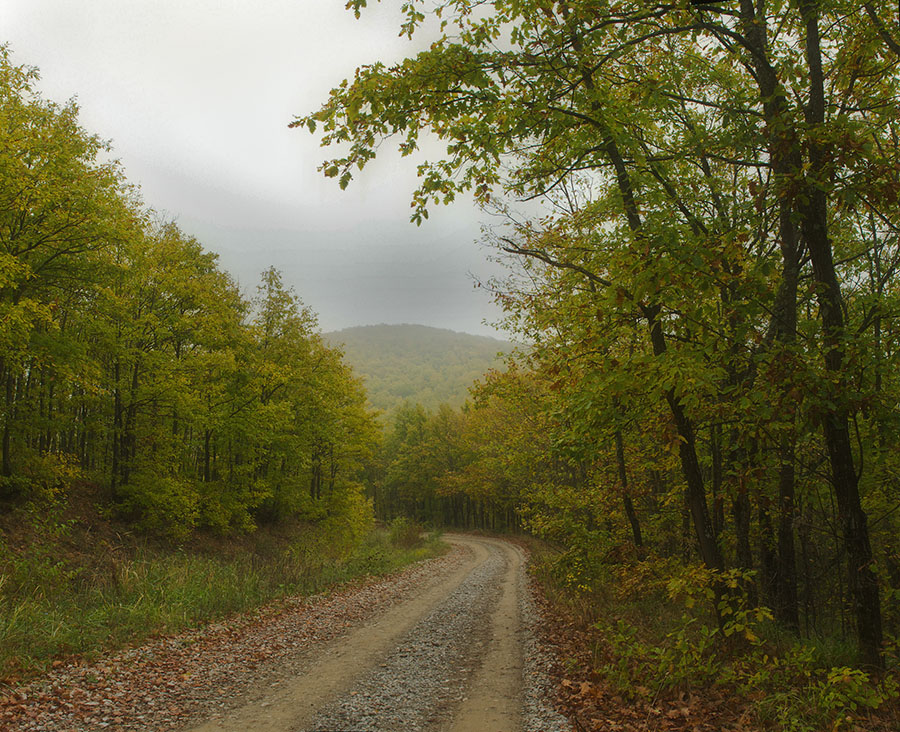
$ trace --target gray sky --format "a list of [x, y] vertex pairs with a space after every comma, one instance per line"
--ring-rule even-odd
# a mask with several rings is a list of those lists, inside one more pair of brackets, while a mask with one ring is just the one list
[[245, 292], [253, 293], [260, 271], [275, 264], [305, 302], [317, 312], [324, 331], [362, 324], [412, 322], [474, 333], [496, 335], [482, 320], [497, 321], [499, 313], [484, 290], [474, 288], [470, 273], [486, 278], [493, 271], [478, 240], [480, 214], [465, 200], [438, 210], [420, 228], [408, 223], [410, 194], [416, 182], [413, 163], [394, 154], [377, 161], [344, 191], [315, 170], [328, 153], [308, 131], [286, 129], [293, 116], [315, 110], [331, 88], [366, 62], [399, 60], [418, 48], [397, 35], [400, 0], [373, 3], [360, 22], [344, 9], [345, 0], [0, 0], [0, 42], [10, 43], [14, 61], [39, 67], [43, 96], [61, 102], [77, 96], [84, 128], [111, 141], [131, 183], [140, 184], [145, 201], [220, 255], [222, 265], [237, 278]]

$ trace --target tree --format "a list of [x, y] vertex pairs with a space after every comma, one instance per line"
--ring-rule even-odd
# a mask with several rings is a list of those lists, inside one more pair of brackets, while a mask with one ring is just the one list
[[293, 519], [332, 522], [332, 533], [356, 541], [371, 527], [372, 509], [364, 494], [365, 468], [379, 436], [374, 418], [366, 412], [364, 392], [338, 351], [324, 345], [314, 317], [273, 269], [265, 271], [257, 300], [248, 303], [212, 253], [173, 224], [162, 222], [130, 192], [116, 163], [104, 162], [110, 148], [78, 127], [76, 104], [59, 106], [41, 99], [34, 89], [37, 72], [11, 63], [6, 48], [0, 46], [0, 381], [3, 385], [0, 401], [0, 506], [26, 501], [63, 504], [69, 499], [98, 502], [104, 511], [142, 530], [183, 539], [200, 528], [226, 533], [254, 530], [258, 521]]
[[[0, 315], [4, 324], [0, 345], [0, 376], [4, 385], [0, 496], [16, 493], [17, 477], [24, 466], [16, 461], [15, 450], [22, 452], [24, 433], [15, 434], [17, 415], [28, 384], [31, 393], [36, 370], [46, 380], [52, 367], [45, 349], [60, 331], [59, 304], [70, 303], [91, 286], [97, 254], [121, 241], [135, 228], [136, 213], [122, 186], [121, 174], [116, 164], [100, 162], [106, 146], [97, 138], [84, 132], [77, 123], [77, 106], [72, 102], [62, 107], [41, 99], [34, 89], [37, 71], [12, 64], [7, 46], [0, 49], [0, 204]], [[45, 399], [45, 417], [54, 398]], [[44, 342], [36, 349], [35, 338]]]

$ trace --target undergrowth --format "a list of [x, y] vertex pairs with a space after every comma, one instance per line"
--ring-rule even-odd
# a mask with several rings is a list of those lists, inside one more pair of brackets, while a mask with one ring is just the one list
[[818, 732], [822, 730], [894, 730], [900, 719], [900, 663], [896, 641], [886, 644], [887, 672], [878, 674], [854, 666], [853, 645], [840, 637], [794, 638], [778, 627], [767, 609], [750, 602], [742, 589], [752, 577], [734, 571], [717, 577], [724, 594], [719, 603], [720, 626], [713, 611], [713, 578], [698, 566], [684, 566], [675, 560], [627, 558], [614, 564], [605, 564], [534, 542], [532, 571], [549, 603], [578, 626], [577, 649], [567, 661], [567, 672], [598, 680], [613, 698], [658, 714], [662, 702], [670, 698], [683, 707], [687, 698], [701, 703], [706, 694], [714, 707], [726, 698], [733, 707], [727, 729], [763, 729], [784, 732]]
[[443, 546], [435, 535], [412, 542], [408, 527], [390, 527], [372, 530], [361, 542], [335, 527], [302, 525], [257, 530], [253, 535], [228, 539], [209, 537], [178, 548], [148, 539], [119, 534], [107, 529], [98, 535], [75, 521], [32, 509], [20, 512], [17, 520], [28, 525], [27, 533], [17, 532], [17, 543], [0, 531], [0, 682], [15, 683], [41, 673], [56, 660], [76, 656], [92, 658], [103, 651], [133, 644], [153, 635], [172, 633], [233, 613], [242, 612], [291, 595], [310, 595], [361, 577], [384, 575], [415, 561], [440, 554]]

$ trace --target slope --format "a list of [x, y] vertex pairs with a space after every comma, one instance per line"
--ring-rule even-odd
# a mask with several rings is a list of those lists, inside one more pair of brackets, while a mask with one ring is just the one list
[[417, 402], [429, 409], [434, 409], [442, 403], [459, 406], [467, 399], [469, 386], [489, 369], [502, 367], [502, 360], [497, 354], [511, 352], [513, 345], [501, 340], [419, 325], [374, 325], [355, 327], [324, 334], [329, 343], [343, 346], [347, 361], [364, 380], [370, 401], [374, 407], [389, 413], [406, 401]]

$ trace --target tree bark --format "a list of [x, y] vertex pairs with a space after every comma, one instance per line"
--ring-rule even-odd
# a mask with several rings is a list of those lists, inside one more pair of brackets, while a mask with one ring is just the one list
[[816, 294], [824, 332], [825, 366], [835, 384], [834, 397], [826, 408], [823, 420], [824, 435], [832, 471], [832, 477], [849, 565], [848, 583], [853, 602], [861, 661], [875, 667], [883, 667], [880, 592], [878, 580], [872, 568], [873, 559], [868, 530], [867, 516], [862, 508], [849, 428], [849, 408], [845, 401], [848, 390], [847, 378], [843, 368], [845, 327], [841, 291], [834, 264], [832, 246], [828, 231], [828, 202], [824, 187], [828, 173], [828, 158], [825, 144], [816, 139], [817, 128], [824, 123], [825, 108], [824, 81], [818, 25], [818, 3], [814, 0], [802, 0], [800, 6], [806, 28], [806, 51], [810, 80], [810, 96], [806, 119], [811, 128], [809, 147], [810, 174], [814, 177], [807, 186], [801, 229], [808, 248], [817, 285]]
[[624, 457], [624, 445], [621, 430], [615, 430], [616, 455], [618, 470], [622, 491], [624, 506], [626, 514], [631, 526], [634, 545], [639, 548], [643, 548], [643, 541], [639, 521], [633, 505], [633, 502], [629, 493], [627, 473]]

